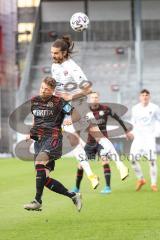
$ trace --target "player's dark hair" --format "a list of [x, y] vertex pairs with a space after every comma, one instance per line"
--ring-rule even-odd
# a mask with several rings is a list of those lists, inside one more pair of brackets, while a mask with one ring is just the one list
[[98, 94], [96, 95], [100, 96], [99, 92], [93, 91], [89, 94], [91, 95], [92, 94]]
[[150, 94], [149, 90], [145, 89], [142, 89], [140, 92], [140, 94], [146, 93], [146, 94], [150, 95]]
[[62, 38], [58, 39], [53, 43], [52, 47], [60, 48], [62, 52], [63, 51], [66, 51], [66, 58], [68, 58], [71, 53], [72, 55], [72, 51], [74, 47], [74, 43], [69, 35], [63, 35]]
[[56, 83], [55, 79], [49, 76], [48, 76], [44, 78], [42, 82], [44, 83], [52, 89], [55, 89], [56, 85]]

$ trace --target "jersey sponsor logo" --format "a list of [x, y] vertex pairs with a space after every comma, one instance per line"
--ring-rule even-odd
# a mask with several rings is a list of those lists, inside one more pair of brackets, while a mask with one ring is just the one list
[[49, 110], [33, 110], [33, 115], [36, 116], [41, 117], [52, 116], [53, 115], [53, 111]]

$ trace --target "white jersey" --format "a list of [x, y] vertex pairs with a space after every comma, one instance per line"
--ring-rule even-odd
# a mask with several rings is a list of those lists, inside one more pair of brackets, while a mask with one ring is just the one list
[[52, 76], [56, 81], [57, 83], [56, 90], [57, 94], [59, 92], [65, 92], [69, 93], [74, 94], [80, 90], [79, 85], [81, 82], [86, 81], [87, 81], [87, 79], [85, 75], [81, 69], [72, 59], [69, 59], [64, 62], [60, 64], [56, 63], [53, 63], [51, 68], [51, 72]]
[[139, 103], [132, 108], [132, 118], [131, 122], [133, 125], [133, 133], [135, 138], [153, 138], [151, 137], [155, 138], [156, 134], [156, 122], [159, 121], [160, 121], [160, 109], [156, 104], [150, 103], [146, 106], [145, 107], [140, 103]]

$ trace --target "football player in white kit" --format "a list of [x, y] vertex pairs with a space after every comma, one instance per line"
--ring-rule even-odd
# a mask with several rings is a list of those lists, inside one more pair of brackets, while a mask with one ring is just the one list
[[[74, 99], [82, 97], [79, 103], [78, 110], [82, 113], [83, 109], [80, 110], [83, 101], [85, 101], [85, 96], [91, 92], [90, 84], [85, 75], [81, 69], [71, 58], [71, 54], [74, 46], [73, 42], [69, 36], [64, 36], [61, 38], [56, 40], [53, 44], [51, 48], [51, 55], [53, 60], [52, 69], [51, 67], [52, 77], [57, 81], [57, 85], [55, 94], [62, 97], [67, 101], [70, 101]], [[73, 124], [69, 125], [65, 124], [68, 121], [64, 121], [64, 130], [69, 133], [69, 139], [72, 146], [77, 146], [74, 150], [74, 154], [77, 160], [80, 161], [81, 165], [86, 173], [88, 177], [91, 182], [93, 188], [95, 189], [99, 184], [97, 176], [93, 173], [88, 162], [87, 156], [84, 150], [83, 141], [80, 137], [77, 131], [73, 126]], [[128, 168], [120, 160], [118, 155], [110, 141], [106, 138], [104, 136], [100, 131], [97, 125], [93, 124], [89, 124], [89, 132], [104, 149], [103, 154], [107, 155], [108, 154], [114, 154], [116, 162], [117, 167], [120, 172], [120, 176], [123, 181], [128, 175]], [[86, 113], [90, 111], [88, 106], [88, 109]], [[71, 124], [71, 118], [69, 122]], [[70, 85], [72, 87], [69, 89]], [[76, 142], [78, 138], [78, 143]], [[87, 106], [87, 103], [84, 105]]]
[[141, 157], [145, 157], [145, 158], [149, 163], [150, 169], [151, 187], [152, 191], [156, 192], [158, 191], [157, 184], [157, 170], [156, 157], [157, 159], [156, 152], [156, 125], [156, 121], [160, 121], [160, 109], [157, 105], [150, 102], [150, 93], [147, 89], [143, 89], [140, 93], [139, 100], [140, 98], [140, 103], [139, 103], [132, 108], [132, 111], [131, 122], [133, 125], [133, 131], [132, 131], [127, 134], [128, 138], [133, 139], [133, 140], [130, 151], [130, 160], [133, 168], [135, 172], [137, 178], [136, 191], [139, 191], [141, 188], [146, 182], [140, 165], [140, 161]]

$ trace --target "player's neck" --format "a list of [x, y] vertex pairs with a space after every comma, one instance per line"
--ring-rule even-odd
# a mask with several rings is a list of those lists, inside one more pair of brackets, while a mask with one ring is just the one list
[[89, 107], [93, 110], [95, 110], [99, 108], [99, 104], [94, 104]]
[[43, 102], [44, 101], [45, 102], [49, 100], [53, 95], [44, 96], [40, 95], [40, 96]]
[[149, 104], [149, 102], [143, 102], [145, 103], [141, 103], [141, 104], [143, 107], [147, 107]]
[[69, 57], [65, 58], [62, 60], [62, 64], [63, 63], [69, 60]]

